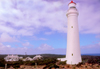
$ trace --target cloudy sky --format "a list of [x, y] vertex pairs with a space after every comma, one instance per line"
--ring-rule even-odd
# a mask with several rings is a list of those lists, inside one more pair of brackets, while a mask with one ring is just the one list
[[[44, 53], [57, 54], [64, 54], [66, 53], [67, 41], [67, 20], [66, 13], [68, 9], [68, 3], [71, 1], [69, 0], [0, 0], [0, 54], [25, 54], [25, 52], [28, 54], [40, 54]], [[81, 53], [82, 54], [100, 53], [100, 0], [75, 0], [73, 1], [77, 3], [77, 8], [79, 12], [78, 22], [79, 26], [80, 43]]]

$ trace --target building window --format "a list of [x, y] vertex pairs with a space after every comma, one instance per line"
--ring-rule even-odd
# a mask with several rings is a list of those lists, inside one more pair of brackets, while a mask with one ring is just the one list
[[70, 27], [73, 28], [73, 26]]

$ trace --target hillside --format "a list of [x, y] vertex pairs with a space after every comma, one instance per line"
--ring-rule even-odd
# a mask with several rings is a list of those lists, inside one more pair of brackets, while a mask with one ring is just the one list
[[[65, 57], [65, 55], [61, 55], [53, 54], [39, 54], [45, 58], [61, 58]], [[26, 57], [30, 57], [32, 58], [37, 55], [17, 55], [20, 56], [25, 58]], [[2, 55], [4, 54], [0, 54], [0, 58], [3, 58], [7, 56], [6, 54]]]

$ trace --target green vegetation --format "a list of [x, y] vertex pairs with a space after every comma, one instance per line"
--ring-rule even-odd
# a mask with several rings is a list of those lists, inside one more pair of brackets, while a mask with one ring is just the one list
[[92, 64], [99, 64], [100, 66], [100, 56], [82, 56], [82, 62], [83, 64], [87, 63]]
[[48, 64], [42, 69], [50, 68], [48, 69], [54, 68], [58, 68], [60, 67], [52, 63]]
[[4, 67], [6, 62], [5, 61], [2, 57], [0, 60], [0, 67]]
[[[61, 55], [51, 54], [38, 54], [44, 57], [45, 58], [61, 58], [65, 57], [65, 55]], [[18, 55], [20, 58], [20, 56], [24, 58], [29, 57], [33, 58], [33, 57], [37, 55]], [[7, 56], [8, 55], [1, 55], [0, 53], [0, 58], [3, 58]]]
[[[40, 56], [43, 56], [43, 59], [41, 60], [30, 61], [26, 61], [18, 60], [20, 61], [7, 62], [4, 60], [4, 57], [8, 56], [6, 55], [0, 55], [0, 57], [3, 57], [1, 58], [0, 59], [0, 67], [4, 67], [5, 65], [5, 63], [7, 63], [7, 67], [9, 68], [11, 66], [15, 68], [19, 68], [21, 64], [22, 65], [36, 65], [34, 64], [41, 65], [46, 65], [46, 67], [53, 68], [51, 67], [56, 67], [57, 69], [58, 66], [54, 64], [57, 62], [57, 58], [65, 57], [63, 56], [65, 55], [61, 55], [49, 54], [43, 54]], [[18, 55], [24, 57], [25, 58], [26, 57], [30, 57], [32, 58], [36, 55], [25, 55], [27, 56], [23, 55]]]
[[58, 64], [62, 65], [66, 65], [66, 61], [62, 61]]
[[56, 58], [44, 58], [46, 59], [32, 61], [24, 61], [20, 60], [20, 61], [6, 62], [6, 61], [2, 59], [0, 59], [0, 67], [4, 67], [5, 65], [5, 63], [7, 63], [7, 67], [9, 68], [11, 66], [15, 68], [19, 68], [21, 64], [22, 65], [36, 65], [34, 64], [41, 65], [46, 65], [46, 67], [58, 67], [54, 64], [57, 62]]
[[[61, 58], [65, 56], [64, 55], [60, 55], [50, 54], [43, 54], [40, 56], [43, 56], [43, 59], [39, 60], [29, 61], [23, 61], [21, 60], [14, 62], [15, 61], [11, 62], [7, 62], [5, 61], [3, 56], [0, 56], [1, 57], [3, 58], [0, 58], [0, 67], [4, 67], [5, 65], [6, 64], [7, 64], [7, 68], [11, 67], [11, 66], [15, 68], [19, 68], [21, 64], [22, 65], [28, 65], [32, 66], [39, 65], [47, 65], [43, 68], [45, 69], [46, 68], [52, 69], [50, 68], [58, 68], [60, 67], [55, 64], [60, 63], [57, 65], [66, 65], [66, 61], [62, 62], [58, 61], [57, 58]], [[100, 56], [82, 56], [82, 62], [74, 66], [80, 67], [82, 64], [88, 63], [91, 64], [99, 64], [100, 66]], [[35, 56], [36, 55], [29, 55], [31, 56], [27, 55], [26, 57], [31, 57], [31, 58]], [[25, 57], [23, 54], [22, 58], [24, 56]], [[20, 54], [20, 56], [21, 56], [21, 55]], [[69, 66], [68, 65], [68, 67], [69, 67]]]

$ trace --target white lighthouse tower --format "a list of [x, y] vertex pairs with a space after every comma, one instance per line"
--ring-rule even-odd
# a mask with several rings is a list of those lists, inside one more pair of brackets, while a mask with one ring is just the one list
[[76, 3], [72, 1], [68, 4], [69, 8], [66, 15], [67, 17], [68, 22], [66, 23], [68, 23], [67, 26], [68, 26], [67, 31], [67, 47], [66, 56], [67, 62], [65, 63], [70, 64], [77, 64], [82, 61], [81, 58], [80, 48], [79, 35], [78, 22], [78, 12], [76, 8]]

